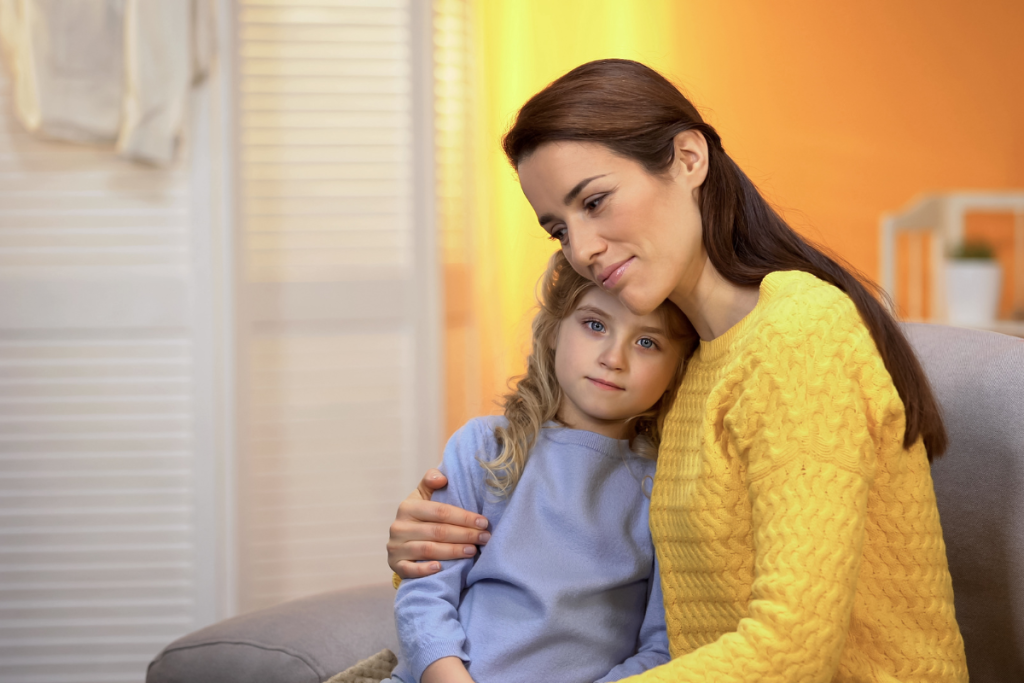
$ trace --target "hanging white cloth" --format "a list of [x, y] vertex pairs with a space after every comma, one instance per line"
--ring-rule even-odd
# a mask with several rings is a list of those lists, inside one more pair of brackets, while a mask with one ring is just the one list
[[214, 50], [213, 42], [212, 5], [207, 0], [0, 0], [0, 41], [14, 81], [15, 115], [26, 129], [42, 137], [84, 143], [115, 145], [120, 156], [161, 166], [171, 162], [185, 121], [190, 88], [207, 75]]

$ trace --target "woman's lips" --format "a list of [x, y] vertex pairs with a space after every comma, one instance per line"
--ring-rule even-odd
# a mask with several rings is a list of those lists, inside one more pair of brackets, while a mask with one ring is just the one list
[[619, 281], [632, 261], [635, 257], [630, 258], [609, 267], [602, 273], [601, 282], [602, 286], [607, 289], [613, 288]]
[[594, 378], [588, 377], [586, 378], [589, 380], [599, 388], [607, 390], [624, 390], [624, 388], [613, 383]]

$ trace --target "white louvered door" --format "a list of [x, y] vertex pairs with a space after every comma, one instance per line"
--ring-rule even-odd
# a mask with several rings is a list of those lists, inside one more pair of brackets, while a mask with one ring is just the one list
[[218, 420], [224, 416], [218, 390], [224, 360], [221, 277], [226, 267], [216, 247], [220, 228], [213, 218], [209, 92], [198, 95], [193, 140], [198, 156], [187, 151], [172, 169], [152, 169], [117, 159], [111, 150], [40, 141], [29, 136], [13, 121], [8, 74], [0, 76], [0, 681], [7, 683], [143, 681], [148, 661], [168, 642], [223, 615], [217, 588], [219, 558], [217, 500]]
[[240, 350], [240, 606], [244, 611], [319, 591], [389, 580], [383, 548], [394, 510], [428, 465], [438, 462], [441, 406], [438, 290], [433, 222], [430, 3], [417, 0], [240, 0], [238, 24], [239, 218], [241, 225], [244, 323], [239, 332]]
[[[430, 3], [410, 0], [221, 0], [221, 75], [234, 74], [233, 82], [206, 84], [197, 95], [187, 153], [168, 171], [118, 161], [109, 150], [42, 142], [21, 132], [11, 115], [8, 79], [0, 75], [0, 681], [6, 683], [143, 681], [147, 662], [171, 640], [226, 615], [330, 588], [388, 580], [383, 544], [397, 504], [440, 453], [439, 307], [433, 219]], [[224, 120], [223, 98], [235, 100], [233, 121]]]

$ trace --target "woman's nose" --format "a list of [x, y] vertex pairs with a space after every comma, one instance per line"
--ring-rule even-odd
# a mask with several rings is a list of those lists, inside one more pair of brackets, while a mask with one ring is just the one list
[[604, 240], [590, 227], [577, 224], [568, 226], [569, 238], [569, 252], [568, 257], [571, 263], [579, 268], [586, 269], [593, 265], [597, 258], [607, 248]]

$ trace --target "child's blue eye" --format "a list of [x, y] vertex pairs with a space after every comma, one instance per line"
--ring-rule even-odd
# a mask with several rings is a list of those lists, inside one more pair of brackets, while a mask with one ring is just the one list
[[641, 338], [637, 343], [646, 349], [651, 349], [656, 348], [656, 344], [653, 339], [647, 338]]
[[591, 331], [600, 332], [605, 331], [605, 326], [601, 321], [590, 320], [585, 323]]

